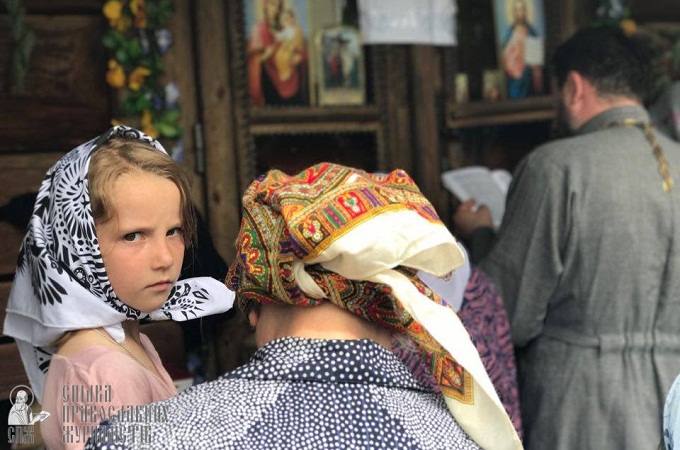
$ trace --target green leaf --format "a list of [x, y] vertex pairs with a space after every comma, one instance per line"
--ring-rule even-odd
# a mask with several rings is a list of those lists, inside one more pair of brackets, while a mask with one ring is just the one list
[[114, 56], [117, 61], [122, 65], [128, 64], [129, 60], [127, 53], [124, 48], [119, 48], [114, 52]]
[[153, 123], [154, 127], [158, 130], [159, 134], [165, 137], [174, 138], [179, 136], [179, 127], [176, 125], [167, 123], [162, 121], [158, 121]]
[[[149, 96], [143, 94], [139, 95], [136, 101], [135, 106], [138, 112], [141, 113], [145, 110], [147, 109], [151, 109], [153, 105], [153, 103]], [[142, 91], [141, 89], [140, 92]]]
[[178, 121], [181, 115], [181, 111], [177, 108], [173, 109], [171, 109], [164, 112], [161, 118], [162, 121], [170, 123], [174, 123]]
[[25, 28], [25, 12], [23, 8], [19, 8], [13, 16], [11, 20], [12, 24], [12, 37], [14, 41], [18, 41], [23, 33]]
[[3, 4], [4, 3], [8, 13], [11, 16], [15, 16], [20, 6], [19, 5], [19, 0], [3, 0]]
[[151, 56], [150, 62], [149, 66], [153, 72], [157, 73], [161, 73], [164, 72], [164, 65], [162, 57], [158, 54], [154, 52]]
[[159, 3], [159, 9], [165, 13], [170, 13], [170, 14], [174, 13], [174, 1], [172, 0], [160, 0]]
[[17, 42], [17, 49], [19, 52], [22, 61], [27, 68], [30, 58], [31, 54], [36, 42], [35, 35], [31, 30], [27, 30], [20, 42]]
[[141, 44], [138, 39], [133, 39], [128, 42], [125, 48], [128, 55], [130, 61], [136, 61], [141, 56], [142, 52], [142, 48]]
[[121, 111], [123, 116], [128, 116], [136, 114], [136, 109], [134, 104], [135, 100], [132, 96], [127, 96], [121, 103]]
[[112, 29], [108, 29], [104, 34], [102, 38], [102, 42], [105, 48], [111, 49], [111, 50], [115, 49], [119, 47], [124, 43], [124, 39], [120, 32], [116, 30]]

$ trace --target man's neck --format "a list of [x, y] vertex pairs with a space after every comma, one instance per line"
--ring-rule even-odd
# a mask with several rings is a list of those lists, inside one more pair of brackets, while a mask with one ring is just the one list
[[593, 118], [604, 112], [615, 108], [627, 106], [642, 106], [639, 102], [630, 98], [619, 96], [615, 97], [605, 96], [598, 96], [592, 101], [579, 117], [574, 118], [573, 129], [578, 130], [586, 123]]

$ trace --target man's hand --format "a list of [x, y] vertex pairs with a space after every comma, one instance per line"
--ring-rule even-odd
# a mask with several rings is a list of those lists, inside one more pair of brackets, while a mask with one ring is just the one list
[[491, 213], [489, 209], [486, 205], [477, 205], [476, 199], [469, 199], [458, 207], [453, 216], [454, 232], [462, 238], [470, 237], [475, 230], [486, 227], [492, 229], [493, 223]]

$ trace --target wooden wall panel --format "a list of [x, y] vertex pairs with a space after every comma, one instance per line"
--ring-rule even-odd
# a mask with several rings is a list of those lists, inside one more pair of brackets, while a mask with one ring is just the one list
[[437, 101], [443, 94], [443, 86], [441, 76], [441, 56], [439, 50], [431, 46], [413, 46], [411, 53], [412, 75], [413, 79], [412, 96], [416, 159], [415, 170], [412, 175], [418, 184], [422, 192], [430, 201], [441, 216], [446, 217], [449, 212], [445, 209], [448, 204], [448, 195], [442, 187], [441, 180], [438, 174], [442, 172], [440, 131], [442, 127], [442, 112]]
[[[28, 380], [16, 344], [10, 342], [0, 344], [0, 361], [3, 361], [0, 365], [0, 400], [7, 399], [12, 389], [18, 385], [29, 385]], [[11, 287], [11, 282], [0, 282], [0, 336], [4, 333], [4, 326], [5, 312], [8, 298]]]
[[240, 208], [239, 175], [236, 157], [237, 153], [234, 137], [238, 131], [234, 126], [235, 108], [231, 85], [233, 76], [228, 63], [231, 59], [228, 37], [234, 38], [234, 34], [229, 34], [225, 20], [226, 8], [234, 9], [234, 3], [217, 0], [201, 0], [196, 2], [196, 23], [201, 25], [196, 29], [197, 49], [197, 58], [200, 71], [199, 79], [205, 150], [207, 208], [209, 216], [210, 232], [217, 249], [226, 261], [231, 261], [234, 255], [234, 242], [238, 233], [240, 222], [239, 214]]
[[411, 121], [412, 109], [410, 102], [409, 51], [407, 47], [396, 45], [392, 46], [377, 46], [372, 49], [375, 60], [374, 64], [380, 65], [384, 69], [375, 71], [375, 75], [379, 80], [377, 87], [383, 92], [384, 104], [381, 109], [383, 115], [385, 140], [385, 166], [383, 170], [403, 169], [410, 174], [414, 174], [414, 167], [415, 161], [413, 149], [414, 138], [412, 134], [413, 130]]
[[85, 13], [100, 14], [104, 2], [101, 0], [23, 0], [23, 4], [26, 9], [28, 14], [34, 14], [38, 13], [42, 14], [49, 13], [53, 14], [76, 13]]
[[[4, 205], [11, 199], [19, 195], [37, 191], [48, 169], [61, 157], [63, 153], [42, 153], [38, 154], [0, 155], [0, 165], [3, 169], [3, 175], [0, 179], [0, 205]], [[15, 267], [16, 259], [24, 232], [5, 222], [0, 222], [0, 275], [13, 273]]]
[[17, 258], [24, 233], [4, 222], [0, 222], [0, 236], [3, 236], [0, 240], [0, 275], [6, 275], [13, 274], [15, 269]]
[[2, 363], [0, 366], [0, 400], [8, 399], [11, 391], [15, 386], [20, 385], [30, 386], [16, 344], [12, 343], [8, 343], [0, 345], [0, 360]]
[[37, 191], [47, 171], [64, 153], [62, 152], [56, 152], [54, 153], [44, 153], [21, 155], [1, 155], [0, 160], [3, 170], [3, 177], [0, 178], [0, 205], [4, 204], [15, 196], [29, 192], [33, 192]]
[[6, 312], [6, 308], [8, 301], [9, 294], [11, 289], [12, 283], [8, 281], [9, 282], [0, 282], [0, 335], [4, 334], [4, 321]]
[[169, 52], [164, 56], [164, 60], [166, 72], [165, 77], [177, 84], [180, 93], [179, 104], [181, 111], [180, 124], [184, 132], [183, 137], [184, 153], [185, 157], [183, 163], [190, 178], [192, 189], [192, 199], [204, 218], [207, 217], [203, 175], [204, 168], [198, 166], [196, 151], [196, 142], [193, 127], [199, 120], [199, 115], [197, 101], [197, 86], [195, 68], [196, 62], [193, 50], [193, 37], [191, 25], [192, 4], [190, 0], [175, 0], [175, 13], [168, 26], [173, 36], [173, 44]]
[[27, 16], [27, 25], [36, 33], [36, 41], [26, 79], [26, 86], [23, 93], [11, 92], [9, 80], [9, 69], [11, 44], [9, 27], [0, 27], [0, 137], [0, 152], [17, 151], [44, 151], [67, 150], [97, 135], [108, 126], [109, 100], [105, 82], [106, 63], [101, 38], [104, 27], [104, 20], [101, 16]]

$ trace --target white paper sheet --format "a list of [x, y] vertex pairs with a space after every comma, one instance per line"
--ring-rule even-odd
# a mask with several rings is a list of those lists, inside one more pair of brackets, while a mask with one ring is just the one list
[[456, 25], [455, 16], [457, 9], [455, 0], [358, 0], [359, 22], [365, 44], [413, 44], [436, 45], [456, 45]]
[[525, 42], [525, 62], [530, 65], [543, 66], [544, 62], [544, 39], [539, 37], [527, 36]]

